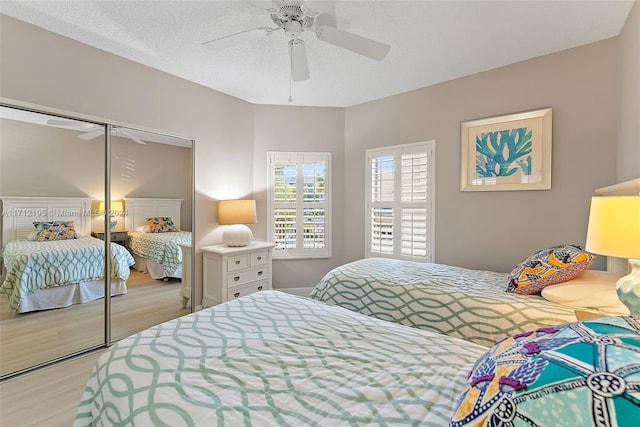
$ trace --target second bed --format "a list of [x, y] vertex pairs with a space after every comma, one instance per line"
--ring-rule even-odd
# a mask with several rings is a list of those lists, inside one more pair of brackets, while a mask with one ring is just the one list
[[[498, 340], [522, 330], [575, 321], [578, 308], [549, 301], [539, 295], [524, 295], [506, 292], [509, 274], [489, 271], [474, 270], [442, 264], [413, 262], [381, 258], [367, 258], [340, 266], [327, 273], [310, 294], [311, 298], [385, 320], [453, 336], [487, 346], [493, 345]], [[625, 314], [624, 307], [612, 307], [608, 314]]]

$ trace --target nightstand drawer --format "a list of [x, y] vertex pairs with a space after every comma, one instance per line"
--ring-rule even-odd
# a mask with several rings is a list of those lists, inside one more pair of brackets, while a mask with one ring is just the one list
[[228, 287], [233, 287], [259, 280], [268, 278], [268, 272], [266, 268], [262, 269], [254, 269], [234, 272], [227, 275], [228, 282]]
[[118, 231], [116, 232], [111, 232], [111, 241], [115, 242], [120, 241], [125, 242], [128, 238], [128, 232], [126, 231]]
[[[111, 241], [117, 243], [125, 243], [128, 239], [128, 231], [114, 231], [116, 232], [111, 232]], [[103, 232], [92, 232], [91, 235], [96, 238], [103, 240], [105, 239], [105, 233]]]
[[229, 256], [227, 260], [227, 270], [230, 271], [241, 269], [249, 266], [249, 258], [247, 254], [242, 254], [244, 255]]
[[262, 281], [260, 282], [254, 283], [247, 285], [230, 289], [228, 290], [227, 300], [230, 300], [251, 294], [260, 291], [269, 289], [268, 281]]
[[252, 266], [256, 266], [263, 265], [268, 263], [268, 251], [260, 251], [262, 252], [258, 252], [250, 254], [250, 265]]

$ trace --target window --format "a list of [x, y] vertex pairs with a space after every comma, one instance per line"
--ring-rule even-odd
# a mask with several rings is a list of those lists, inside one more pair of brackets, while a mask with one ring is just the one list
[[385, 257], [418, 261], [434, 262], [433, 203], [435, 141], [417, 143], [366, 150], [367, 164], [366, 173], [367, 195], [366, 218], [366, 257]]
[[268, 206], [271, 220], [269, 224], [269, 236], [276, 245], [273, 254], [274, 258], [298, 258], [327, 257], [331, 256], [330, 234], [330, 153], [284, 152], [268, 152], [269, 169]]

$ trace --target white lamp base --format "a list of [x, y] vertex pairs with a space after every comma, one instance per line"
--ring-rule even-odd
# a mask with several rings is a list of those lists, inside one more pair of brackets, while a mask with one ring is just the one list
[[111, 232], [115, 232], [116, 230], [117, 222], [117, 218], [111, 218], [110, 221], [110, 230]]
[[245, 225], [241, 224], [237, 224], [228, 226], [223, 233], [223, 243], [229, 246], [235, 247], [239, 247], [248, 245], [253, 239], [253, 235], [251, 229]]
[[616, 288], [619, 299], [628, 307], [632, 315], [640, 316], [640, 260], [636, 259], [628, 259], [631, 266], [631, 273], [619, 279], [616, 285]]

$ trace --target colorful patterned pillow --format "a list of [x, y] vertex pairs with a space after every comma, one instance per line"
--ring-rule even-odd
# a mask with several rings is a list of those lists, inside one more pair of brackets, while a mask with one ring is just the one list
[[35, 222], [33, 223], [36, 229], [37, 235], [36, 240], [41, 242], [48, 241], [72, 239], [76, 239], [77, 237], [73, 221], [55, 221], [51, 222]]
[[573, 245], [559, 245], [539, 251], [531, 255], [514, 267], [509, 276], [506, 291], [519, 294], [530, 295], [539, 293], [547, 286], [571, 280], [590, 267], [596, 256], [583, 251], [581, 247]]
[[640, 418], [640, 318], [631, 316], [603, 318], [543, 328], [513, 336], [500, 342], [476, 361], [469, 375], [467, 386], [459, 400], [449, 427], [476, 426], [569, 426], [630, 426]]
[[147, 225], [150, 227], [150, 233], [178, 232], [178, 230], [173, 223], [171, 217], [155, 217], [151, 218], [146, 218]]

